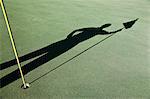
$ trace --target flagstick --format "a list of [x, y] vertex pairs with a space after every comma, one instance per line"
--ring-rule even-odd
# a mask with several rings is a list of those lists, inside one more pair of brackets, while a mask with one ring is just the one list
[[25, 78], [24, 78], [23, 74], [19, 60], [17, 51], [13, 38], [11, 30], [8, 19], [5, 8], [4, 7], [3, 1], [2, 0], [0, 1], [1, 5], [0, 3], [4, 17], [8, 31], [11, 42], [14, 53], [17, 61], [18, 66], [21, 76], [23, 84], [23, 88], [25, 89], [25, 88], [29, 87], [29, 84], [25, 82]]

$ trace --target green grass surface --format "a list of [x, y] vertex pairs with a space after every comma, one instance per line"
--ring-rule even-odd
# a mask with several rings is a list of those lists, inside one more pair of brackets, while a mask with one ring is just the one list
[[[21, 89], [21, 78], [2, 88], [0, 94], [2, 99], [149, 99], [150, 85], [150, 42], [150, 31], [149, 27], [150, 19], [150, 0], [23, 0], [4, 0], [13, 33], [19, 56], [21, 56], [65, 38], [71, 32], [76, 29], [86, 27], [97, 27], [107, 23], [112, 23], [112, 26], [106, 30], [115, 30], [123, 26], [122, 23], [136, 18], [140, 18], [135, 25], [130, 29], [122, 31], [110, 38], [89, 50], [50, 73], [34, 82], [34, 80], [56, 67], [70, 58], [103, 39], [107, 36], [99, 35], [81, 43], [67, 52], [44, 64], [35, 69], [26, 75], [25, 76], [26, 80], [31, 83], [31, 87], [26, 90]], [[2, 15], [2, 11], [0, 9], [0, 64], [14, 58], [14, 56], [5, 24], [4, 19]], [[17, 65], [11, 67], [1, 71], [1, 77], [5, 76], [16, 69]], [[23, 65], [34, 59], [21, 63]]]

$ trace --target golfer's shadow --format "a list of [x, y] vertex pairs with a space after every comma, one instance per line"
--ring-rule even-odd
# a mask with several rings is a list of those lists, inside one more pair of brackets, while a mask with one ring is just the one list
[[[23, 56], [19, 57], [20, 61], [21, 62], [37, 57], [38, 58], [30, 62], [22, 67], [23, 74], [26, 74], [38, 67], [45, 63], [46, 63], [51, 60], [64, 53], [78, 44], [93, 37], [97, 35], [105, 35], [115, 33], [120, 31], [123, 29], [120, 29], [116, 31], [109, 32], [103, 29], [110, 26], [112, 24], [106, 24], [99, 27], [84, 28], [75, 30], [68, 35], [65, 39], [59, 41], [45, 47], [35, 51], [27, 54]], [[20, 74], [18, 69], [5, 76], [0, 79], [1, 85], [1, 87], [3, 87], [20, 78]], [[5, 69], [16, 64], [16, 59], [14, 59], [9, 61], [8, 61], [4, 63], [0, 64], [1, 68], [1, 70]], [[77, 33], [79, 34], [74, 34]], [[41, 56], [39, 57], [37, 56]]]

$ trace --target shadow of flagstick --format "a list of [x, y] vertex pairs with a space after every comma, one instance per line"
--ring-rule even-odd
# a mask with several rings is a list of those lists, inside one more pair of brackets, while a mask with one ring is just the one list
[[29, 83], [31, 84], [35, 82], [45, 76], [52, 72], [61, 67], [72, 60], [84, 53], [92, 48], [106, 40], [114, 35], [116, 33], [112, 34], [103, 39], [91, 46], [81, 52], [77, 54], [71, 58], [62, 63], [49, 71], [39, 77]]
[[[114, 35], [116, 33], [122, 31], [122, 29], [127, 29], [132, 27], [132, 25], [139, 19], [137, 19], [126, 23], [124, 23], [124, 27], [115, 31], [109, 32], [102, 29], [108, 27], [112, 24], [105, 24], [100, 27], [83, 28], [75, 30], [68, 35], [67, 38], [59, 41], [50, 45], [32, 53], [27, 54], [27, 56], [29, 56], [34, 53], [35, 53], [35, 56], [37, 56], [36, 53], [37, 52], [41, 50], [42, 50], [42, 53], [48, 52], [47, 53], [40, 57], [34, 60], [22, 67], [23, 73], [26, 74], [31, 71], [45, 63], [46, 63], [52, 59], [55, 58], [60, 55], [72, 48], [78, 44], [88, 39], [97, 35], [103, 35], [112, 34], [107, 37], [103, 39], [97, 43], [90, 47], [80, 53], [76, 55], [70, 59], [63, 63], [46, 73], [35, 80], [31, 82], [31, 83], [36, 81], [44, 76], [60, 67], [66, 63], [90, 49], [95, 46], [107, 39]], [[1, 83], [1, 88], [20, 78], [20, 75], [18, 74], [18, 70], [16, 70], [8, 74], [0, 79]], [[24, 59], [27, 60], [33, 57], [28, 57]], [[80, 31], [80, 33], [75, 35], [73, 34]], [[39, 56], [39, 53], [38, 54]]]
[[[116, 31], [109, 32], [112, 33], [112, 34], [103, 39], [91, 46], [79, 53], [66, 61], [61, 64], [57, 66], [51, 70], [42, 75], [31, 82], [29, 83], [31, 84], [45, 76], [54, 71], [65, 64], [77, 57], [84, 53], [85, 52], [89, 50], [99, 44], [111, 37], [115, 34], [120, 31], [122, 31], [122, 29], [127, 29], [132, 27], [139, 18], [138, 18], [134, 20], [132, 20], [128, 22], [123, 23], [123, 25], [124, 27], [120, 29], [119, 29]], [[107, 24], [105, 25], [104, 24], [104, 28], [106, 26], [107, 28], [107, 25], [109, 26], [109, 24]], [[74, 33], [73, 31], [71, 34], [71, 36], [73, 32]]]

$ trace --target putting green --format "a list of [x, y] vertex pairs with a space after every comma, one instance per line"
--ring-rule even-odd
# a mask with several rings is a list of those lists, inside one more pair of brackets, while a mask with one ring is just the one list
[[[150, 85], [150, 49], [149, 40], [150, 36], [149, 32], [150, 14], [149, 0], [78, 0], [8, 0], [4, 0], [7, 12], [15, 41], [19, 55], [22, 56], [34, 51], [66, 38], [69, 33], [76, 29], [87, 27], [98, 27], [109, 22], [113, 25], [105, 30], [111, 31], [123, 27], [122, 23], [138, 18], [139, 19], [132, 28], [119, 32], [110, 38], [88, 50], [72, 60], [60, 66], [64, 62], [96, 43], [109, 35], [98, 35], [75, 46], [75, 47], [31, 71], [27, 74], [25, 76], [27, 82], [31, 83], [31, 87], [26, 90], [21, 89], [21, 78], [1, 88], [0, 96], [4, 99], [50, 99], [48, 98], [57, 99], [149, 99]], [[0, 64], [15, 58], [11, 46], [1, 9], [0, 12]], [[17, 65], [15, 65], [1, 71], [1, 78], [2, 78], [13, 71], [17, 69]], [[32, 59], [22, 62], [22, 66], [37, 58], [32, 58]], [[58, 66], [60, 67], [52, 71], [50, 71]]]

